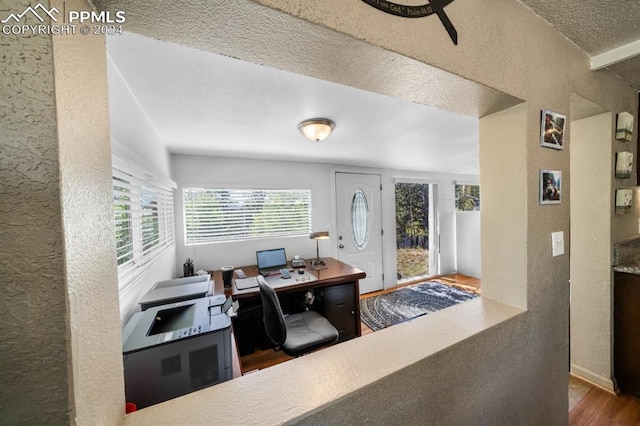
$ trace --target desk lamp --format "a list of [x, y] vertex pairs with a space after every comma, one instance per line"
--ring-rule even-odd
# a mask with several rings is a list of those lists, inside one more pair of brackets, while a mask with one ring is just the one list
[[310, 268], [314, 270], [328, 269], [324, 260], [320, 259], [319, 254], [319, 240], [324, 239], [329, 239], [329, 231], [317, 231], [319, 232], [314, 232], [310, 234], [310, 239], [316, 239], [317, 253], [316, 259], [312, 260], [311, 263]]

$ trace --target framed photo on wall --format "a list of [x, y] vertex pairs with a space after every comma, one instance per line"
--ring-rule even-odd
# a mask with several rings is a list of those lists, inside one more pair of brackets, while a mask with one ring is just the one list
[[616, 154], [615, 177], [621, 179], [625, 179], [630, 178], [632, 174], [633, 162], [633, 152], [618, 152]]
[[546, 170], [540, 169], [540, 205], [553, 204], [561, 204], [562, 184], [562, 171]]
[[625, 142], [629, 142], [632, 140], [633, 132], [633, 126], [634, 118], [632, 114], [628, 112], [622, 112], [617, 114], [616, 121], [616, 131], [615, 138], [620, 141]]
[[564, 148], [564, 140], [566, 116], [558, 113], [546, 110], [542, 110], [541, 127], [541, 146], [561, 150]]
[[633, 198], [633, 190], [629, 188], [616, 189], [615, 208], [615, 213], [618, 215], [623, 215], [629, 213], [631, 210]]

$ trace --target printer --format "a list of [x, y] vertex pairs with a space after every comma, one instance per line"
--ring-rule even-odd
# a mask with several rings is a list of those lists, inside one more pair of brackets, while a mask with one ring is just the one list
[[143, 311], [151, 307], [209, 296], [213, 296], [213, 282], [208, 274], [167, 280], [157, 282], [139, 301], [140, 306]]
[[229, 303], [224, 295], [215, 295], [148, 307], [144, 311], [135, 313], [123, 330], [123, 355], [126, 401], [134, 403], [139, 409], [232, 379], [231, 323], [227, 310]]

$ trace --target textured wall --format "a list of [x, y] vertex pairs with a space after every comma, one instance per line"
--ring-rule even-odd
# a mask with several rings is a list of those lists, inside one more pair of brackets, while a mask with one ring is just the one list
[[[64, 238], [73, 374], [73, 395], [76, 402], [75, 421], [79, 424], [115, 424], [121, 419], [124, 409], [121, 345], [116, 268], [113, 212], [107, 80], [105, 37], [79, 34], [74, 36], [53, 37], [54, 69], [59, 145], [61, 196], [64, 228]], [[61, 10], [86, 10], [88, 5], [85, 1], [52, 2]]]
[[[60, 202], [58, 150], [51, 39], [45, 36], [32, 37], [0, 35], [0, 207], [0, 322], [0, 424], [69, 424], [69, 394], [67, 386], [69, 373], [69, 349], [67, 339], [67, 315], [64, 273], [64, 248]], [[4, 2], [0, 3], [0, 10], [23, 10], [30, 2]]]
[[456, 268], [457, 272], [463, 274], [478, 278], [481, 278], [481, 216], [481, 212], [456, 212], [456, 258], [457, 264]]
[[526, 307], [526, 278], [523, 274], [527, 267], [526, 248], [527, 239], [526, 232], [527, 205], [522, 180], [526, 178], [526, 105], [523, 104], [484, 118], [480, 120], [480, 162], [481, 172], [480, 187], [482, 204], [481, 227], [481, 242], [482, 252], [481, 267], [483, 274], [483, 296], [497, 299], [516, 306]]
[[[104, 39], [80, 35], [6, 36], [0, 38], [2, 66], [0, 172], [2, 252], [1, 260], [3, 285], [0, 330], [3, 350], [1, 367], [2, 395], [1, 424], [117, 424], [122, 417], [124, 403], [120, 354], [120, 328], [117, 319], [117, 288], [115, 272], [105, 53]], [[85, 1], [43, 2], [44, 7], [56, 6], [59, 11], [87, 9]], [[12, 2], [1, 5], [0, 10], [22, 12], [29, 2]]]
[[613, 204], [612, 182], [614, 178], [613, 163], [610, 140], [613, 134], [611, 112], [571, 122], [572, 144], [571, 156], [572, 190], [571, 229], [571, 367], [573, 372], [613, 390], [611, 349], [612, 341], [612, 321], [611, 308], [612, 304], [611, 237], [610, 231], [612, 222]]

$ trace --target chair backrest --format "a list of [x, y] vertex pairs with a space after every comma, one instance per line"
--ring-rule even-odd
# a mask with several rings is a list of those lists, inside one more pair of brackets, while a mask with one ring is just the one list
[[285, 342], [287, 334], [284, 318], [277, 294], [273, 288], [269, 286], [265, 279], [261, 276], [258, 276], [257, 279], [261, 294], [263, 313], [263, 320], [266, 332], [269, 337], [276, 346], [280, 346]]

